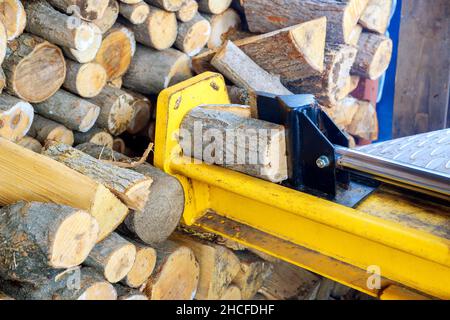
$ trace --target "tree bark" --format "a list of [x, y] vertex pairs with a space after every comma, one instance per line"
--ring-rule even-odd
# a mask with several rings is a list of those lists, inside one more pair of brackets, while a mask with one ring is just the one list
[[2, 66], [7, 78], [7, 91], [12, 94], [26, 101], [34, 103], [42, 102], [54, 94], [63, 84], [66, 74], [66, 67], [64, 58], [60, 49], [54, 45], [40, 38], [30, 34], [23, 34], [8, 44], [8, 54]]
[[150, 187], [152, 183], [152, 179], [129, 169], [121, 168], [109, 163], [104, 162], [88, 155], [81, 151], [63, 144], [53, 144], [44, 150], [44, 154], [59, 162], [64, 164], [72, 169], [81, 173], [106, 186], [129, 207], [135, 210], [142, 210], [145, 206], [150, 194]]
[[0, 136], [12, 141], [17, 141], [23, 138], [29, 131], [34, 118], [34, 112], [33, 108], [30, 104], [10, 95], [4, 94], [0, 96]]
[[73, 14], [76, 16], [80, 16], [84, 20], [91, 21], [102, 17], [106, 10], [108, 5], [108, 0], [47, 0], [51, 5], [55, 7], [68, 14]]
[[186, 0], [143, 0], [146, 2], [150, 4], [158, 7], [167, 11], [174, 12], [179, 11], [184, 4], [185, 4]]
[[133, 135], [135, 135], [147, 127], [150, 121], [152, 110], [152, 105], [149, 99], [142, 95], [131, 91], [125, 91], [133, 96], [134, 100], [132, 104], [132, 107], [134, 111], [132, 120], [128, 126], [127, 132]]

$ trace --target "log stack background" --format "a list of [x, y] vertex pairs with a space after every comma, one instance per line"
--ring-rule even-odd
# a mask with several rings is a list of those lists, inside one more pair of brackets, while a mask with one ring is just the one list
[[[211, 236], [205, 237], [196, 231], [181, 229], [174, 233], [182, 213], [184, 201], [182, 188], [177, 181], [151, 165], [151, 158], [133, 161], [132, 157], [140, 157], [154, 139], [157, 95], [165, 88], [207, 70], [219, 71], [227, 78], [232, 103], [251, 106], [247, 116], [257, 118], [254, 91], [265, 91], [281, 95], [295, 93], [314, 94], [319, 104], [356, 143], [377, 140], [378, 128], [375, 104], [354, 93], [367, 79], [377, 80], [388, 67], [392, 52], [392, 41], [385, 36], [391, 5], [389, 0], [199, 0], [83, 0], [2, 0], [0, 4], [0, 115], [1, 159], [11, 162], [10, 154], [21, 154], [12, 162], [16, 172], [1, 173], [3, 179], [16, 179], [21, 174], [28, 189], [20, 190], [13, 184], [0, 187], [0, 270], [0, 291], [15, 299], [238, 299], [277, 299], [354, 298], [354, 292], [308, 272]], [[63, 182], [54, 177], [43, 189], [25, 181], [29, 162], [37, 163], [48, 176], [34, 177], [39, 181], [51, 178], [54, 171], [64, 173], [67, 167], [72, 169]], [[62, 237], [61, 233], [83, 223], [82, 236]], [[90, 191], [76, 197], [71, 194], [81, 186]], [[68, 257], [60, 252], [73, 252], [74, 248], [81, 248], [74, 257]], [[44, 239], [41, 232], [48, 232], [51, 236]], [[74, 278], [79, 280], [75, 286], [69, 285]], [[31, 150], [23, 150], [7, 140]], [[29, 249], [33, 253], [24, 258]]]

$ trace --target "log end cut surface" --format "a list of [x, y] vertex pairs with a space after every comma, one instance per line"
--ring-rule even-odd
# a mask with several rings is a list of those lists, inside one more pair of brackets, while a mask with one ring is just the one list
[[103, 282], [95, 282], [84, 291], [77, 300], [115, 300], [117, 299], [117, 295], [116, 291], [113, 286], [109, 283], [105, 281]]
[[129, 273], [132, 268], [135, 259], [136, 251], [135, 247], [131, 243], [123, 246], [119, 249], [114, 251], [109, 258], [104, 270], [104, 275], [107, 280], [112, 283], [116, 283], [125, 277]]

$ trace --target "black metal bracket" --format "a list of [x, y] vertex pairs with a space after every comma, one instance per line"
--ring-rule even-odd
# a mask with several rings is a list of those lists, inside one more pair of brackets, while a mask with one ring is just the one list
[[[336, 162], [335, 145], [346, 147], [350, 145], [346, 136], [317, 104], [313, 95], [300, 95], [278, 96], [266, 93], [258, 92], [257, 101], [258, 119], [282, 125], [286, 128], [289, 178], [284, 184], [288, 187], [330, 199], [344, 196], [341, 201], [353, 205], [361, 200], [359, 196], [355, 199], [349, 201], [348, 194], [342, 191], [358, 188], [355, 184], [351, 184], [349, 173], [336, 168]], [[358, 189], [359, 195], [366, 197], [366, 193]]]

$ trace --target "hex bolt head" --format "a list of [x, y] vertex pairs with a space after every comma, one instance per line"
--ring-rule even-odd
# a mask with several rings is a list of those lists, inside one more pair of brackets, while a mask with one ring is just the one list
[[316, 161], [316, 165], [321, 169], [325, 168], [329, 166], [330, 166], [330, 161], [328, 157], [326, 156], [320, 156]]

